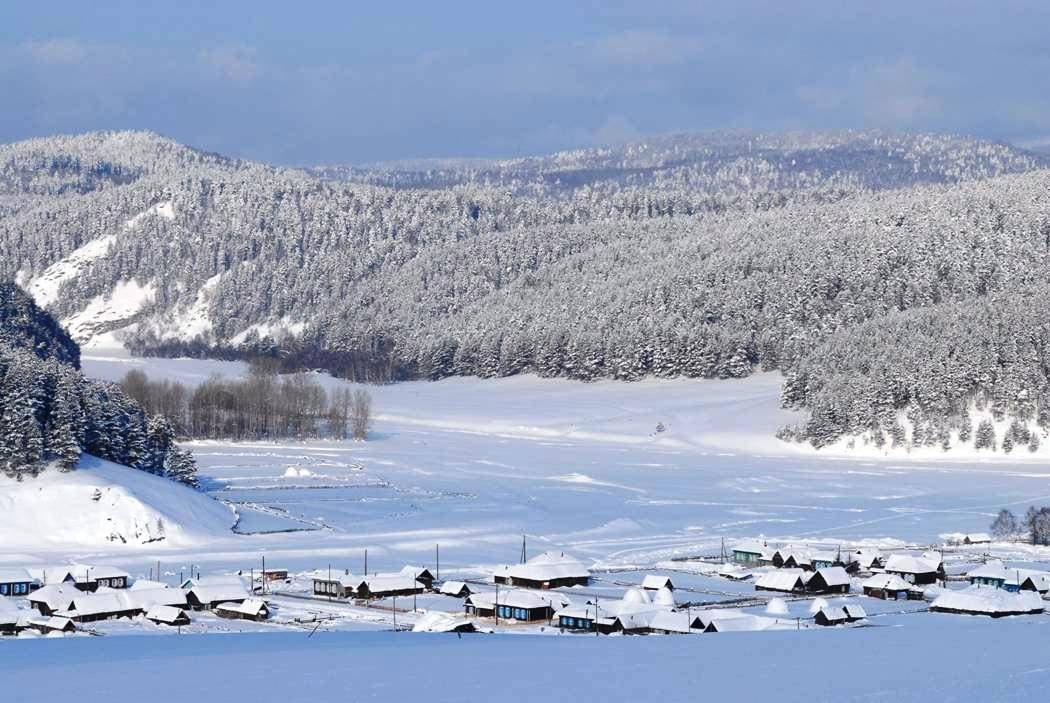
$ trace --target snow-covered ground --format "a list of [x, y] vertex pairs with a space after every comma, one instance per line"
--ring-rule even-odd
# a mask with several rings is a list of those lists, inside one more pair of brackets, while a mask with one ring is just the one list
[[[255, 655], [214, 665], [206, 654], [226, 637], [159, 637], [142, 647], [137, 636], [90, 638], [67, 646], [86, 681], [105, 681], [108, 662], [127, 653], [147, 672], [189, 659], [201, 663], [195, 685], [213, 681], [216, 696], [231, 685], [247, 694], [265, 689], [268, 699], [304, 697], [316, 680], [319, 691], [357, 690], [361, 697], [405, 700], [415, 690], [392, 673], [403, 655], [443, 683], [431, 692], [438, 700], [476, 696], [502, 684], [514, 701], [580, 689], [575, 671], [600, 667], [611, 676], [584, 677], [608, 686], [605, 697], [691, 699], [701, 690], [727, 691], [754, 666], [767, 673], [757, 682], [748, 676], [748, 695], [766, 692], [797, 700], [817, 682], [843, 700], [937, 698], [1018, 698], [1050, 682], [1034, 651], [1046, 632], [1047, 616], [991, 621], [925, 612], [926, 604], [845, 597], [869, 611], [868, 626], [833, 632], [811, 626], [812, 599], [769, 604], [776, 594], [756, 595], [753, 583], [719, 578], [716, 566], [680, 558], [719, 554], [723, 543], [764, 536], [770, 543], [896, 549], [939, 543], [941, 534], [985, 532], [996, 511], [1050, 501], [1050, 468], [1022, 454], [961, 460], [943, 456], [856, 457], [781, 443], [772, 434], [794, 416], [778, 408], [779, 376], [768, 374], [741, 381], [650, 380], [638, 383], [581, 383], [525, 377], [494, 380], [460, 379], [370, 387], [377, 415], [369, 442], [192, 442], [205, 493], [166, 519], [187, 529], [184, 535], [146, 544], [4, 537], [13, 547], [0, 555], [0, 564], [87, 562], [118, 565], [140, 578], [159, 560], [164, 580], [174, 582], [193, 565], [206, 574], [248, 572], [262, 563], [292, 571], [291, 583], [276, 585], [272, 623], [233, 623], [198, 614], [187, 632], [239, 632], [236, 651]], [[613, 602], [650, 570], [674, 575], [679, 602], [736, 607], [777, 627], [810, 631], [639, 638], [544, 637], [538, 645], [496, 635], [454, 637], [346, 632], [391, 627], [390, 602], [375, 608], [309, 598], [310, 571], [329, 567], [363, 573], [366, 548], [369, 572], [398, 570], [408, 562], [435, 568], [435, 546], [440, 545], [440, 577], [482, 580], [494, 565], [517, 562], [524, 534], [530, 556], [546, 549], [565, 549], [596, 570], [594, 584], [577, 594]], [[82, 361], [86, 374], [117, 381], [130, 368], [192, 384], [216, 374], [241, 375], [246, 367], [232, 362], [142, 359], [90, 351]], [[991, 550], [1013, 564], [1044, 568], [1050, 552], [1024, 544], [959, 547], [947, 557], [949, 573], [961, 573]], [[397, 617], [410, 627], [425, 609], [462, 613], [462, 600], [425, 594]], [[141, 620], [95, 624], [105, 634], [144, 635], [171, 631]], [[210, 510], [190, 515], [207, 496], [234, 506], [240, 516], [234, 533]], [[491, 678], [486, 671], [570, 671], [563, 691], [553, 679]], [[997, 648], [983, 672], [959, 663], [988, 650], [988, 641], [1010, 642], [1009, 655]], [[360, 689], [332, 672], [332, 656], [353, 657]], [[127, 484], [148, 514], [165, 511], [172, 495], [148, 495]], [[253, 665], [256, 659], [276, 662], [289, 677]], [[89, 466], [72, 480], [97, 482], [98, 468]], [[294, 689], [270, 688], [274, 678], [297, 682]], [[316, 379], [331, 389], [344, 382], [319, 374]], [[218, 682], [231, 666], [244, 676]], [[508, 628], [517, 632], [539, 632], [538, 625]]]

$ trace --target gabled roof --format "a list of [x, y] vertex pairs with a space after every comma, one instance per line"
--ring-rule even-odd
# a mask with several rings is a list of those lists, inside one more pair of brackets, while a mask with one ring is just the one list
[[462, 615], [438, 611], [429, 611], [419, 618], [413, 628], [413, 632], [453, 632], [461, 628], [473, 626], [473, 621], [467, 618]]
[[854, 604], [848, 604], [843, 606], [843, 610], [847, 616], [852, 619], [863, 619], [867, 617], [866, 612], [862, 606]]
[[882, 560], [882, 555], [880, 551], [876, 549], [857, 549], [848, 559], [858, 564], [861, 568], [868, 569], [872, 567], [877, 562]]
[[16, 625], [24, 613], [14, 605], [14, 603], [5, 598], [0, 597], [0, 625]]
[[664, 587], [673, 588], [673, 584], [669, 576], [650, 574], [645, 576], [642, 583], [642, 588], [650, 590], [657, 590]]
[[56, 616], [38, 617], [27, 619], [26, 624], [47, 630], [64, 631], [70, 629], [76, 629], [74, 624], [68, 617]]
[[732, 551], [736, 552], [756, 554], [764, 555], [767, 554], [771, 556], [772, 552], [768, 547], [768, 546], [756, 541], [745, 541], [732, 546]]
[[717, 618], [711, 621], [704, 630], [710, 632], [748, 632], [759, 631], [767, 629], [774, 623], [770, 618], [763, 618], [753, 615], [744, 614], [743, 616], [730, 618]]
[[69, 612], [78, 616], [104, 615], [114, 613], [119, 613], [143, 609], [138, 605], [132, 602], [130, 598], [122, 597], [128, 595], [123, 593], [111, 592], [107, 593], [81, 593], [73, 598], [72, 605]]
[[411, 590], [418, 589], [422, 587], [413, 575], [391, 574], [381, 574], [376, 576], [360, 578], [359, 576], [356, 580], [355, 590], [361, 590], [363, 585], [372, 593], [376, 593]]
[[790, 591], [797, 589], [804, 585], [805, 581], [801, 571], [789, 569], [785, 570], [770, 571], [760, 575], [755, 578], [755, 584], [756, 588], [769, 590]]
[[893, 591], [905, 591], [915, 589], [915, 586], [905, 581], [899, 576], [895, 574], [876, 574], [862, 582], [862, 588]]
[[691, 633], [691, 623], [695, 618], [688, 612], [655, 611], [650, 614], [649, 625], [651, 629], [667, 630], [672, 632], [685, 633]]
[[817, 570], [815, 574], [820, 576], [829, 587], [841, 586], [850, 584], [850, 578], [844, 568], [839, 566], [827, 567]]
[[121, 578], [130, 579], [130, 574], [123, 570], [115, 567], [102, 565], [98, 566], [89, 567], [88, 575], [89, 581], [96, 581], [99, 579], [106, 579]]
[[161, 588], [171, 588], [168, 584], [160, 581], [143, 579], [137, 579], [130, 585], [128, 590], [149, 590]]
[[312, 580], [330, 583], [339, 583], [342, 587], [353, 589], [362, 581], [362, 578], [351, 573], [348, 573], [344, 570], [334, 570], [330, 572], [327, 570], [317, 570], [313, 572]]
[[828, 605], [821, 608], [818, 612], [820, 614], [827, 620], [831, 622], [844, 622], [847, 620], [847, 616], [843, 608]]
[[589, 578], [590, 572], [581, 562], [564, 552], [547, 551], [530, 559], [525, 563], [507, 566], [495, 573], [499, 576], [542, 582], [558, 579], [577, 578]]
[[51, 611], [60, 610], [64, 610], [68, 608], [76, 596], [82, 593], [71, 585], [67, 585], [51, 584], [43, 587], [29, 594], [28, 599], [29, 603], [44, 603]]
[[39, 582], [36, 578], [29, 573], [27, 569], [20, 567], [0, 567], [0, 583], [28, 583]]
[[143, 588], [125, 591], [114, 591], [121, 597], [134, 606], [145, 610], [157, 605], [170, 606], [183, 606], [187, 604], [186, 592], [181, 589], [165, 588]]
[[187, 590], [197, 586], [223, 586], [236, 585], [242, 588], [246, 588], [245, 581], [242, 577], [235, 575], [207, 575], [187, 579], [179, 586]]
[[955, 591], [945, 590], [931, 604], [930, 609], [949, 610], [979, 614], [1037, 613], [1044, 611], [1044, 602], [1037, 593], [1027, 592], [1011, 593], [1002, 589], [985, 587], [971, 586], [965, 589]]
[[923, 574], [935, 573], [939, 565], [914, 556], [898, 554], [893, 554], [887, 559], [884, 570], [890, 573]]
[[[554, 592], [546, 592], [542, 594], [532, 591], [521, 589], [500, 589], [498, 596], [498, 605], [530, 609], [545, 607], [552, 607], [556, 609], [564, 608], [570, 604], [570, 600]], [[467, 597], [467, 603], [486, 609], [492, 609], [496, 604], [496, 593], [492, 592], [474, 593]]]
[[256, 598], [248, 598], [240, 603], [223, 603], [215, 607], [217, 611], [229, 612], [256, 617], [261, 614], [269, 611], [269, 607], [264, 600]]
[[468, 592], [472, 590], [469, 585], [462, 581], [446, 581], [440, 586], [439, 593], [447, 595], [457, 595], [463, 591], [463, 589], [467, 589]]
[[833, 563], [848, 560], [849, 555], [843, 555], [836, 551], [819, 551], [817, 552], [813, 552], [810, 556], [811, 562], [822, 561]]
[[188, 617], [182, 609], [168, 605], [155, 605], [145, 612], [145, 617], [150, 620], [169, 624], [173, 624], [184, 618], [188, 619]]
[[433, 580], [433, 575], [428, 568], [414, 565], [406, 565], [398, 572], [402, 575], [411, 576], [415, 578], [425, 577]]
[[250, 596], [243, 584], [238, 581], [237, 583], [222, 583], [211, 585], [197, 585], [187, 591], [187, 595], [192, 594], [201, 603], [205, 604], [235, 601], [242, 601]]
[[715, 620], [727, 620], [737, 618], [745, 618], [750, 616], [740, 610], [732, 609], [724, 609], [719, 609], [705, 610], [693, 613], [695, 620], [698, 620], [701, 627], [705, 628]]

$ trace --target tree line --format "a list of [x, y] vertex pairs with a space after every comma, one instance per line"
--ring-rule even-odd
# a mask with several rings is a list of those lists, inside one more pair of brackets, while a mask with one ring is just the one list
[[140, 370], [130, 370], [119, 384], [123, 392], [140, 403], [147, 411], [169, 417], [178, 436], [198, 439], [249, 440], [270, 439], [274, 440], [326, 438], [363, 440], [367, 438], [372, 419], [372, 400], [369, 393], [361, 389], [340, 388], [329, 392], [305, 373], [278, 375], [276, 366], [263, 360], [252, 361], [247, 379], [235, 379], [213, 376], [194, 388], [169, 380], [151, 380]]

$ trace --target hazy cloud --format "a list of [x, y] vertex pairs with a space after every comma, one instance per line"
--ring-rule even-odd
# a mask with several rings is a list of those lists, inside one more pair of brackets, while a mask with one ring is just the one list
[[260, 75], [260, 67], [256, 59], [256, 51], [244, 46], [230, 46], [232, 47], [210, 48], [200, 51], [200, 59], [215, 75], [226, 80], [238, 82], [255, 80]]
[[23, 48], [35, 61], [46, 64], [73, 64], [83, 61], [86, 57], [88, 52], [86, 47], [81, 42], [70, 39], [49, 39], [42, 41], [31, 41], [23, 44]]
[[700, 41], [695, 37], [673, 35], [655, 31], [631, 30], [605, 37], [591, 43], [583, 44], [597, 60], [608, 63], [629, 66], [657, 66], [678, 64], [692, 60], [698, 57], [701, 51]]

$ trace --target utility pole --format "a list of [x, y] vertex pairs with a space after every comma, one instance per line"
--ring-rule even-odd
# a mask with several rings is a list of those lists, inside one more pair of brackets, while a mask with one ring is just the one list
[[599, 597], [597, 593], [595, 595], [595, 613], [594, 626], [596, 637], [600, 636], [599, 635], [598, 623], [599, 613]]
[[265, 556], [263, 553], [262, 558], [261, 588], [262, 594], [265, 595], [266, 593], [267, 582], [266, 577]]
[[396, 616], [397, 612], [396, 605], [396, 593], [393, 597], [393, 603], [392, 607], [393, 613], [393, 626], [395, 633], [397, 630], [397, 625]]
[[527, 536], [523, 535], [522, 540], [522, 546], [520, 558], [520, 563], [526, 563], [526, 537]]
[[364, 574], [367, 578], [368, 570], [368, 551], [366, 547], [364, 550]]
[[494, 610], [495, 624], [498, 628], [499, 620], [499, 584], [497, 581], [496, 586], [496, 591], [494, 605]]
[[436, 571], [435, 575], [435, 579], [440, 581], [440, 561], [439, 544], [436, 544], [435, 547]]
[[328, 584], [326, 589], [328, 592], [329, 601], [332, 597], [331, 592], [331, 585], [332, 581], [331, 574], [331, 565], [329, 562], [328, 567]]

